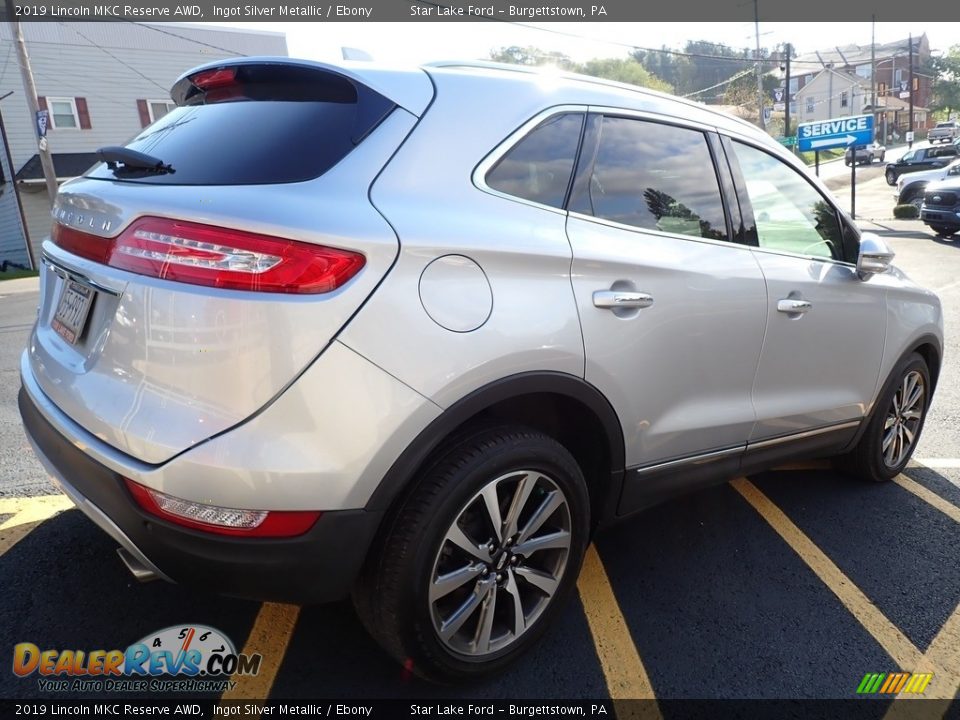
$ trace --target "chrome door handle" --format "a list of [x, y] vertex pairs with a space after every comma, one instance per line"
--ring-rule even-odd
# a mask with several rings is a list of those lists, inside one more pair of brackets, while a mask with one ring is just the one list
[[787, 298], [779, 300], [777, 306], [778, 312], [793, 314], [800, 314], [808, 312], [813, 307], [812, 303], [807, 301]]
[[604, 309], [627, 308], [646, 308], [652, 305], [654, 300], [652, 296], [646, 293], [638, 292], [630, 292], [607, 290], [595, 291], [593, 294], [593, 303], [595, 307]]

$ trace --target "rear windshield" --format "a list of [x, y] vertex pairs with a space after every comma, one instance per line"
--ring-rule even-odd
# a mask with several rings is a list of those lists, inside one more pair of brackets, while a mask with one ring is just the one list
[[92, 178], [167, 185], [231, 185], [291, 183], [317, 178], [340, 161], [394, 108], [386, 99], [337, 75], [308, 68], [276, 66], [240, 66], [235, 83], [204, 92], [192, 87], [186, 94], [178, 85], [184, 106], [177, 107], [134, 138], [126, 147], [151, 156], [172, 168], [174, 172], [160, 173], [98, 164], [87, 173]]

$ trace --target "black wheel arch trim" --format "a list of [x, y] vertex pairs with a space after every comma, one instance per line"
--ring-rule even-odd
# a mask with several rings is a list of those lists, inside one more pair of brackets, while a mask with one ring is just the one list
[[[537, 371], [516, 374], [492, 382], [473, 391], [446, 409], [425, 428], [394, 462], [365, 506], [368, 511], [387, 511], [409, 485], [418, 469], [455, 429], [500, 402], [527, 395], [542, 394], [555, 394], [577, 401], [589, 408], [599, 420], [607, 437], [612, 481], [608, 495], [615, 499], [619, 498], [625, 465], [625, 446], [622, 428], [615, 410], [605, 396], [595, 387], [583, 379], [566, 373]], [[600, 520], [612, 512], [615, 501], [603, 503]]]

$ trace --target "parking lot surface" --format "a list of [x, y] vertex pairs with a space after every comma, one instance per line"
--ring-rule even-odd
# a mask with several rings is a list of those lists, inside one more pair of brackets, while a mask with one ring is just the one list
[[[226, 698], [515, 698], [519, 699], [654, 698], [664, 703], [654, 716], [670, 717], [668, 700], [687, 698], [866, 698], [858, 689], [867, 673], [933, 673], [923, 697], [953, 699], [960, 688], [960, 354], [956, 329], [960, 325], [960, 242], [936, 241], [918, 225], [888, 236], [900, 266], [913, 278], [939, 292], [946, 311], [948, 345], [939, 387], [914, 462], [896, 482], [874, 486], [850, 480], [822, 460], [784, 468], [692, 494], [641, 514], [598, 536], [589, 551], [576, 598], [542, 644], [495, 680], [462, 688], [426, 685], [388, 659], [366, 635], [348, 603], [304, 608], [231, 599], [158, 582], [140, 586], [124, 569], [109, 538], [59, 496], [32, 455], [20, 429], [16, 406], [18, 356], [25, 343], [37, 300], [35, 289], [0, 290], [0, 577], [5, 591], [0, 594], [0, 654], [23, 641], [50, 648], [123, 648], [154, 631], [177, 624], [200, 623], [220, 629], [240, 647], [265, 656], [258, 676], [238, 677]], [[39, 691], [36, 676], [21, 679], [0, 671], [0, 698], [71, 697]], [[960, 717], [956, 704], [939, 706], [937, 717]], [[872, 694], [883, 702], [876, 716], [883, 717], [891, 696]]]

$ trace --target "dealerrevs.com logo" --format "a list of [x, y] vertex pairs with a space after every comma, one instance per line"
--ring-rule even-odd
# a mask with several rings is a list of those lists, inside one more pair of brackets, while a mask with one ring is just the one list
[[215, 628], [201, 625], [171, 626], [147, 636], [123, 650], [118, 649], [104, 650], [42, 649], [32, 642], [15, 644], [13, 656], [13, 673], [22, 679], [37, 675], [39, 690], [49, 692], [149, 692], [166, 691], [189, 692], [222, 692], [236, 685], [229, 676], [240, 675], [257, 675], [263, 657], [259, 654], [237, 653], [231, 640]]

